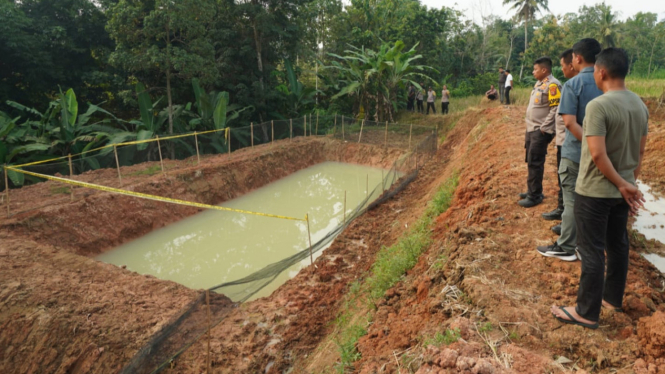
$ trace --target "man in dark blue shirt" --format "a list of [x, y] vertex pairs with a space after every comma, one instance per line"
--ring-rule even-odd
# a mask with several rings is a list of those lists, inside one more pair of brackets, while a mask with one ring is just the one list
[[563, 191], [564, 207], [561, 226], [561, 235], [553, 245], [537, 247], [538, 252], [544, 256], [558, 258], [565, 261], [576, 261], [577, 231], [574, 212], [576, 182], [579, 171], [579, 165], [581, 153], [582, 125], [586, 112], [586, 107], [589, 102], [603, 93], [596, 85], [593, 74], [596, 55], [600, 53], [602, 48], [597, 40], [590, 38], [579, 40], [573, 47], [573, 67], [580, 73], [565, 83], [560, 101], [559, 112], [563, 119], [566, 127], [566, 134], [562, 149], [562, 157], [558, 172], [560, 177]]

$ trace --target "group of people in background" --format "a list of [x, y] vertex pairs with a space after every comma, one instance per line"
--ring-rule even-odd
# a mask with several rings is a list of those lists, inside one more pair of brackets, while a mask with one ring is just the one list
[[[430, 108], [435, 115], [436, 113], [436, 109], [435, 104], [437, 95], [430, 85], [426, 91], [424, 88], [424, 84], [420, 84], [421, 89], [419, 89], [413, 84], [408, 84], [407, 95], [407, 110], [413, 112], [417, 111], [419, 113], [430, 114]], [[444, 85], [441, 92], [441, 114], [447, 114], [449, 110], [450, 96], [450, 91], [448, 90], [446, 85]], [[427, 97], [427, 106], [426, 113], [424, 108], [423, 103], [425, 97]]]
[[[542, 184], [548, 145], [556, 138], [559, 193], [555, 210], [541, 214], [545, 220], [561, 220], [561, 224], [551, 229], [560, 236], [553, 244], [535, 248], [540, 255], [565, 261], [581, 261], [581, 273], [576, 307], [551, 306], [551, 314], [560, 321], [593, 329], [597, 328], [602, 307], [621, 312], [628, 268], [629, 248], [627, 229], [628, 216], [635, 214], [645, 201], [636, 185], [644, 153], [648, 129], [648, 109], [639, 96], [626, 89], [625, 80], [630, 62], [625, 51], [618, 48], [602, 49], [598, 40], [587, 38], [579, 41], [559, 56], [564, 76], [569, 79], [563, 86], [552, 74], [552, 59], [543, 56], [534, 62], [533, 74], [537, 81], [531, 94], [526, 114], [525, 157], [528, 172], [526, 193], [520, 193], [519, 205], [527, 209], [541, 204], [544, 198]], [[499, 79], [499, 87], [505, 87], [505, 102], [509, 105], [512, 80], [509, 71], [501, 72], [506, 79], [503, 85]]]

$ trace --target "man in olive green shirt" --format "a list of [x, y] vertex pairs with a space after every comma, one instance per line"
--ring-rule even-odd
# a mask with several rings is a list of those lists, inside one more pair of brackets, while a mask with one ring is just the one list
[[627, 54], [620, 48], [606, 48], [597, 57], [594, 69], [595, 84], [605, 93], [594, 99], [587, 105], [583, 128], [583, 137], [579, 173], [575, 190], [577, 194], [574, 211], [577, 227], [577, 244], [582, 263], [582, 269], [576, 307], [552, 307], [553, 316], [564, 323], [574, 324], [593, 329], [597, 328], [602, 305], [617, 310], [621, 309], [629, 262], [629, 244], [627, 232], [627, 222], [629, 214], [635, 214], [645, 201], [635, 185], [640, 169], [646, 143], [648, 128], [648, 110], [639, 97], [625, 88], [625, 80], [629, 64]]

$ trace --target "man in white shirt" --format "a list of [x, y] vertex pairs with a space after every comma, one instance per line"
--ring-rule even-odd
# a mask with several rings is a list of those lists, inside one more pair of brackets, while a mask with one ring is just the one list
[[505, 70], [505, 73], [507, 76], [505, 84], [505, 96], [506, 100], [505, 104], [510, 106], [510, 92], [513, 87], [513, 77], [509, 70]]
[[427, 108], [427, 112], [425, 113], [429, 115], [430, 107], [435, 115], [436, 113], [436, 112], [434, 104], [436, 96], [435, 90], [434, 92], [430, 86], [428, 89]]

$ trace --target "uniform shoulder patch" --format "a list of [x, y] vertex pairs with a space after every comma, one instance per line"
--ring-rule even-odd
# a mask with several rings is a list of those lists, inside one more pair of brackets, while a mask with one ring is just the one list
[[561, 92], [559, 86], [555, 83], [553, 83], [549, 85], [548, 93], [549, 95], [549, 105], [552, 106], [558, 106], [560, 102], [561, 96]]

